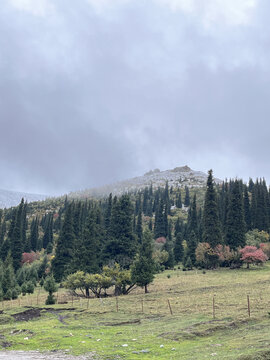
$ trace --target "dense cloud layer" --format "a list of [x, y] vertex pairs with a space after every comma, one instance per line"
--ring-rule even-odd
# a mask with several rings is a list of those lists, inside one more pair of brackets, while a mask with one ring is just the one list
[[266, 0], [150, 0], [143, 2], [127, 0], [2, 0], [0, 14], [0, 167], [1, 171], [0, 188], [55, 194], [104, 184], [137, 175], [156, 167], [164, 169], [187, 164], [198, 171], [213, 168], [217, 177], [234, 177], [265, 176], [269, 181], [268, 150], [270, 104], [269, 45], [270, 30], [267, 16], [270, 6]]

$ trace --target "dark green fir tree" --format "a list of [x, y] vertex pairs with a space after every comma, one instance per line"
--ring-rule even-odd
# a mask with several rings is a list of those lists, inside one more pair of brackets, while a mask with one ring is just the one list
[[213, 248], [222, 242], [221, 226], [219, 218], [217, 198], [216, 192], [214, 187], [212, 170], [209, 170], [208, 175], [207, 184], [207, 188], [205, 196], [204, 206], [203, 221], [203, 241], [208, 243]]
[[131, 269], [131, 273], [132, 281], [139, 286], [144, 287], [146, 294], [148, 291], [148, 285], [154, 280], [155, 266], [154, 261], [152, 257], [153, 253], [153, 241], [151, 232], [147, 228], [143, 234], [142, 243], [140, 247], [138, 256], [135, 260], [133, 264]]

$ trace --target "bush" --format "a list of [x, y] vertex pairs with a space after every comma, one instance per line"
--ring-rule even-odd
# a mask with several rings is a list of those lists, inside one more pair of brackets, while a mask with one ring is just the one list
[[11, 293], [12, 299], [17, 299], [19, 294], [16, 288], [13, 288]]
[[44, 289], [49, 293], [47, 298], [46, 301], [46, 305], [50, 305], [55, 304], [56, 301], [53, 295], [53, 293], [57, 291], [58, 289], [58, 287], [53, 276], [48, 276], [45, 281], [44, 284]]
[[203, 268], [207, 268], [208, 269], [212, 268], [216, 268], [219, 262], [219, 257], [217, 253], [212, 249], [208, 243], [204, 242], [205, 243], [199, 243], [195, 251], [196, 259], [197, 264]]
[[27, 292], [27, 283], [23, 283], [21, 287], [21, 291], [23, 296], [25, 296]]
[[34, 293], [35, 286], [34, 285], [31, 281], [28, 281], [26, 284], [26, 291], [29, 295], [30, 294]]
[[242, 254], [241, 260], [247, 264], [247, 268], [249, 268], [249, 264], [253, 264], [257, 265], [262, 264], [268, 260], [268, 258], [266, 254], [261, 250], [263, 249], [259, 249], [255, 246], [250, 246], [246, 245], [243, 249], [240, 249], [240, 253]]
[[51, 305], [55, 304], [56, 301], [54, 296], [52, 295], [54, 294], [48, 294], [48, 296], [45, 303], [47, 305]]
[[4, 295], [3, 298], [5, 300], [11, 300], [12, 298], [12, 289], [8, 289]]

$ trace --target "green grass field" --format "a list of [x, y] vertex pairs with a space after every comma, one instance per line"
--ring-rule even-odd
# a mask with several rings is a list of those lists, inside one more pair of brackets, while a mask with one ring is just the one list
[[[222, 269], [214, 271], [195, 271], [184, 272], [180, 270], [168, 271], [158, 275], [146, 294], [139, 288], [129, 295], [118, 297], [118, 313], [116, 298], [72, 300], [62, 289], [58, 294], [58, 304], [53, 306], [43, 306], [46, 294], [41, 291], [22, 299], [4, 303], [4, 311], [0, 319], [0, 342], [3, 346], [12, 345], [6, 349], [15, 350], [63, 350], [74, 355], [95, 352], [97, 359], [181, 359], [185, 360], [196, 359], [240, 359], [245, 360], [270, 359], [270, 263], [263, 267], [254, 267], [249, 270], [245, 269], [236, 270]], [[12, 315], [29, 309], [26, 305], [40, 309], [40, 316], [28, 321], [16, 321]], [[249, 294], [251, 316], [248, 315], [247, 296]], [[59, 304], [68, 299], [68, 304]], [[172, 310], [172, 316], [169, 307], [169, 302]], [[213, 297], [215, 305], [213, 313]]]

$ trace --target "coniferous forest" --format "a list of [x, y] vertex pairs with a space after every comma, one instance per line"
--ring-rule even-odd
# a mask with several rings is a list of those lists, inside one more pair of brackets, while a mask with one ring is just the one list
[[[37, 283], [50, 285], [52, 289], [56, 282], [76, 292], [79, 288], [84, 296], [94, 295], [98, 297], [106, 294], [106, 289], [113, 287], [116, 295], [129, 293], [136, 285], [144, 288], [146, 293], [155, 273], [179, 265], [185, 271], [195, 267], [213, 269], [219, 267], [239, 268], [244, 264], [261, 264], [267, 260], [270, 253], [269, 233], [270, 227], [270, 193], [264, 179], [250, 180], [248, 184], [237, 178], [218, 184], [214, 183], [211, 169], [208, 175], [206, 188], [169, 188], [168, 182], [164, 188], [155, 189], [151, 186], [133, 193], [99, 199], [71, 200], [66, 197], [27, 204], [22, 200], [18, 207], [0, 210], [0, 297], [4, 299], [16, 298], [20, 294], [32, 293]], [[50, 300], [53, 304], [53, 295]]]

